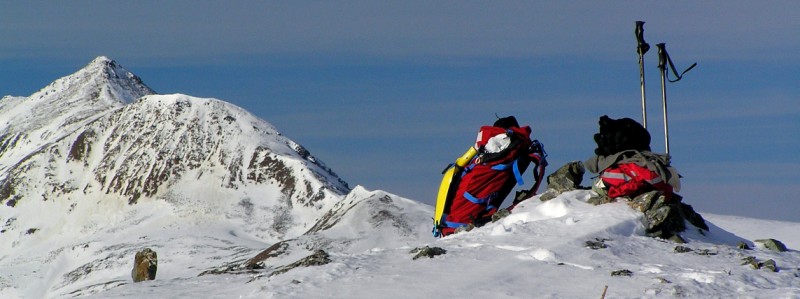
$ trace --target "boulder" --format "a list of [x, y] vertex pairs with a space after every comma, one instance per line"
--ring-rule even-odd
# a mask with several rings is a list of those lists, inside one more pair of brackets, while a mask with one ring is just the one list
[[773, 239], [757, 239], [759, 240], [754, 240], [755, 243], [758, 243], [762, 245], [766, 248], [773, 251], [782, 252], [788, 251], [787, 247], [780, 241]]
[[134, 282], [139, 282], [147, 280], [153, 280], [156, 278], [157, 264], [157, 253], [149, 248], [146, 248], [136, 253], [135, 257], [134, 266], [131, 272], [132, 278]]
[[686, 222], [702, 230], [708, 231], [709, 229], [702, 216], [694, 211], [690, 205], [681, 202], [682, 198], [678, 195], [674, 193], [672, 201], [667, 201], [665, 196], [659, 191], [651, 191], [642, 194], [629, 201], [629, 205], [634, 209], [644, 213], [643, 222], [645, 226], [648, 236], [672, 240], [678, 243], [684, 243], [683, 239], [679, 234], [687, 229]]

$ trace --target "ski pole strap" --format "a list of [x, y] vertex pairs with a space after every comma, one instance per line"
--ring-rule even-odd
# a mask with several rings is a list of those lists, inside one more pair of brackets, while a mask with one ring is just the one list
[[[659, 60], [659, 64], [658, 66], [661, 71], [667, 73], [667, 80], [672, 83], [676, 82], [682, 79], [682, 76], [687, 72], [694, 68], [698, 63], [694, 63], [689, 67], [685, 70], [679, 74], [676, 69], [673, 62], [670, 57], [665, 48], [665, 43], [660, 43], [656, 45], [658, 49]], [[668, 63], [671, 70], [676, 77], [676, 79], [674, 80], [669, 79], [669, 74], [666, 70], [666, 64]]]

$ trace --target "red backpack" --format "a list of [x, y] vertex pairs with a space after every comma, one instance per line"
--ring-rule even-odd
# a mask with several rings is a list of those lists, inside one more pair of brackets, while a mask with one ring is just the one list
[[627, 196], [632, 198], [646, 192], [654, 190], [661, 190], [667, 199], [671, 199], [673, 192], [673, 188], [663, 180], [660, 174], [636, 163], [623, 163], [607, 168], [600, 173], [600, 178], [607, 189], [607, 195], [612, 198]]
[[[470, 225], [480, 226], [490, 221], [492, 216], [515, 186], [524, 184], [522, 174], [528, 167], [531, 162], [535, 163], [534, 175], [536, 179], [535, 185], [529, 192], [528, 196], [534, 195], [546, 165], [545, 154], [540, 143], [530, 139], [531, 130], [529, 126], [519, 127], [514, 119], [511, 125], [506, 126], [498, 125], [481, 127], [474, 147], [478, 149], [478, 153], [463, 169], [454, 182], [442, 218], [434, 228], [434, 236], [445, 236], [451, 234], [458, 228]], [[518, 198], [514, 204], [522, 200]]]

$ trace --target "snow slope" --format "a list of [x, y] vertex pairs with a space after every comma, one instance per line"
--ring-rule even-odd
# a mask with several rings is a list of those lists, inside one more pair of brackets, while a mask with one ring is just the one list
[[[431, 207], [379, 191], [371, 192], [358, 187], [347, 198], [356, 204], [337, 223], [313, 238], [329, 251], [331, 262], [325, 265], [296, 269], [271, 277], [267, 275], [274, 267], [250, 272], [198, 275], [231, 262], [246, 260], [270, 245], [247, 237], [237, 225], [220, 221], [201, 221], [191, 224], [176, 220], [169, 203], [155, 202], [136, 206], [119, 224], [83, 240], [74, 240], [68, 235], [48, 237], [62, 243], [61, 250], [51, 251], [50, 245], [31, 247], [24, 255], [0, 259], [4, 272], [0, 294], [4, 298], [59, 298], [85, 295], [89, 298], [395, 298], [429, 298], [443, 295], [466, 298], [599, 298], [607, 285], [607, 298], [798, 298], [800, 294], [800, 254], [795, 250], [780, 253], [757, 247], [751, 250], [737, 249], [735, 245], [743, 240], [751, 244], [754, 239], [741, 236], [750, 235], [767, 238], [754, 228], [776, 225], [780, 228], [799, 229], [800, 224], [741, 218], [726, 222], [727, 229], [710, 220], [711, 230], [703, 235], [693, 229], [685, 234], [692, 252], [675, 252], [676, 244], [644, 236], [639, 214], [622, 202], [596, 206], [585, 203], [591, 191], [571, 191], [545, 203], [534, 198], [518, 206], [510, 216], [472, 231], [437, 240], [429, 236], [426, 218], [432, 211]], [[129, 277], [133, 250], [147, 245], [159, 253], [159, 272], [156, 280], [133, 284]], [[387, 208], [407, 225], [374, 225], [369, 214]], [[448, 251], [444, 255], [414, 260], [410, 250], [424, 245], [441, 247]], [[760, 261], [773, 259], [779, 267], [778, 273], [742, 264], [742, 259], [752, 255]], [[102, 263], [90, 263], [69, 272], [67, 265], [78, 265], [98, 254], [109, 255]], [[91, 279], [70, 280], [75, 271], [91, 272]], [[592, 249], [586, 246], [587, 241], [602, 241], [608, 248]], [[632, 276], [611, 276], [617, 270], [630, 270]], [[38, 272], [23, 274], [31, 267], [38, 267]], [[788, 244], [796, 244], [796, 238], [781, 240]], [[302, 257], [310, 249], [289, 258]], [[712, 215], [709, 219], [726, 218]]]

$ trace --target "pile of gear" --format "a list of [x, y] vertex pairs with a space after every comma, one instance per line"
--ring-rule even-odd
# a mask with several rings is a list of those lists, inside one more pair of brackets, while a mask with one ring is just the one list
[[630, 118], [612, 119], [605, 115], [599, 118], [599, 132], [593, 136], [597, 146], [594, 156], [582, 163], [589, 172], [598, 174], [592, 185], [592, 189], [599, 196], [589, 201], [597, 204], [615, 201], [620, 198], [625, 198], [631, 207], [644, 213], [644, 222], [648, 236], [670, 239], [681, 244], [685, 241], [678, 234], [686, 229], [686, 221], [698, 228], [707, 231], [708, 227], [701, 215], [695, 212], [691, 206], [682, 202], [682, 197], [676, 193], [680, 190], [680, 174], [670, 163], [670, 155], [650, 152], [650, 135], [644, 127]]
[[[553, 198], [566, 191], [583, 188], [579, 185], [586, 170], [596, 175], [591, 188], [598, 195], [588, 200], [595, 205], [625, 199], [631, 207], [644, 213], [643, 223], [649, 236], [673, 240], [680, 243], [684, 242], [679, 233], [685, 231], [687, 222], [702, 230], [709, 230], [703, 218], [688, 205], [682, 202], [682, 197], [676, 193], [680, 190], [680, 174], [670, 163], [670, 155], [653, 153], [650, 147], [651, 136], [644, 127], [630, 118], [613, 119], [605, 115], [599, 118], [599, 132], [593, 136], [597, 146], [592, 157], [583, 162], [575, 161], [566, 164], [547, 177], [548, 189], [539, 199], [545, 201]], [[547, 165], [546, 154], [541, 143], [530, 139], [531, 130], [529, 126], [520, 127], [513, 116], [498, 119], [492, 126], [483, 126], [479, 131], [475, 144], [463, 155], [445, 169], [434, 217], [433, 236], [440, 237], [481, 226], [512, 211], [518, 203], [536, 194]], [[511, 205], [503, 210], [499, 208], [513, 188], [524, 184], [522, 174], [532, 162], [534, 166], [534, 185], [530, 189], [518, 191]]]

